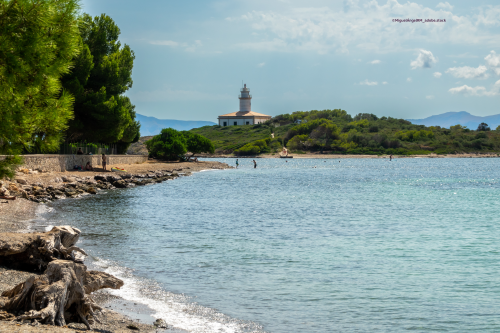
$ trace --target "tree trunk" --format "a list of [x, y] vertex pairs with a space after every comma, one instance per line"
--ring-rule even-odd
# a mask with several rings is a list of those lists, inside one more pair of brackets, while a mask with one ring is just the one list
[[[10, 290], [3, 292], [0, 298], [0, 317], [8, 319], [24, 320], [36, 319], [44, 323], [61, 326], [69, 322], [83, 322], [90, 330], [90, 324], [98, 320], [94, 311], [102, 309], [95, 304], [90, 295], [94, 291], [104, 288], [118, 289], [123, 285], [123, 281], [103, 272], [95, 271], [87, 271], [87, 267], [83, 263], [84, 251], [75, 246], [80, 234], [78, 229], [68, 226], [54, 227], [51, 231], [44, 233], [21, 234], [15, 233], [0, 233], [0, 264], [12, 267], [36, 270], [46, 269], [44, 273], [38, 277], [33, 276]], [[20, 314], [17, 318], [13, 314]]]

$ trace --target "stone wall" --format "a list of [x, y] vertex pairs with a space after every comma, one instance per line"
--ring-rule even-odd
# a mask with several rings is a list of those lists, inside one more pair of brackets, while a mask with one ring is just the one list
[[[23, 155], [24, 161], [23, 167], [34, 170], [39, 169], [46, 171], [61, 171], [72, 170], [75, 165], [80, 165], [84, 167], [89, 161], [93, 167], [102, 167], [102, 155], [53, 155], [41, 154], [39, 155]], [[148, 157], [143, 155], [106, 155], [107, 165], [108, 167], [113, 165], [122, 164], [135, 164], [147, 162]], [[0, 155], [0, 160], [6, 157]]]

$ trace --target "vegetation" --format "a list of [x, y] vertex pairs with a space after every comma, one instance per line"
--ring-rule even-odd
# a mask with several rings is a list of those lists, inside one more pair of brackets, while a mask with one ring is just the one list
[[[343, 110], [334, 110], [314, 110], [305, 112], [301, 111], [277, 116], [263, 124], [255, 125], [221, 127], [217, 126], [208, 126], [191, 130], [195, 133], [201, 134], [212, 140], [218, 153], [233, 153], [237, 155], [255, 155], [261, 153], [272, 153], [280, 150], [282, 144], [294, 153], [309, 152], [324, 152], [336, 154], [385, 154], [406, 155], [435, 153], [440, 154], [446, 154], [474, 152], [500, 152], [500, 127], [493, 132], [486, 123], [481, 123], [476, 131], [472, 130], [460, 125], [452, 126], [448, 129], [437, 126], [429, 127], [422, 125], [415, 125], [406, 120], [387, 117], [378, 117], [372, 114], [359, 114], [353, 117]], [[272, 132], [276, 138], [270, 137]]]
[[191, 154], [190, 158], [199, 153], [214, 153], [214, 147], [211, 141], [201, 135], [187, 131], [178, 131], [171, 128], [167, 128], [162, 130], [160, 134], [145, 142], [150, 157], [171, 161], [184, 160], [188, 158], [184, 155], [189, 151]]
[[75, 65], [71, 73], [63, 77], [63, 86], [75, 96], [74, 111], [74, 119], [69, 122], [69, 128], [66, 133], [66, 141], [81, 141], [105, 143], [118, 143], [118, 152], [122, 153], [126, 151], [131, 142], [136, 142], [139, 138], [140, 123], [135, 120], [135, 107], [127, 97], [123, 95], [133, 84], [131, 76], [135, 55], [128, 45], [121, 46], [119, 41], [120, 29], [110, 17], [104, 14], [93, 18], [85, 13], [81, 19], [79, 48], [81, 52], [75, 59]]
[[24, 151], [33, 152], [50, 152], [58, 149], [68, 122], [73, 116], [72, 110], [73, 98], [67, 91], [61, 89], [60, 77], [70, 71], [72, 60], [79, 52], [78, 41], [79, 37], [77, 16], [79, 5], [77, 0], [52, 0], [40, 1], [19, 0], [15, 1], [1, 1], [0, 7], [0, 154], [14, 155]]

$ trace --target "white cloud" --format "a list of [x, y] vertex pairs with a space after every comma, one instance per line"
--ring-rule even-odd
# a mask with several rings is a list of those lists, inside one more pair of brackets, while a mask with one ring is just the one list
[[440, 2], [437, 6], [436, 4], [436, 8], [440, 8], [446, 10], [450, 10], [450, 11], [455, 7], [453, 6], [447, 2]]
[[360, 85], [364, 85], [373, 86], [378, 85], [378, 82], [374, 81], [368, 81], [368, 79], [364, 79], [366, 80], [359, 83]]
[[179, 43], [174, 41], [168, 40], [158, 40], [156, 41], [151, 41], [148, 43], [155, 45], [162, 45], [167, 46], [176, 47], [180, 44]]
[[389, 83], [387, 81], [383, 81], [382, 84], [385, 85]]
[[379, 60], [374, 60], [368, 63], [372, 64], [379, 64], [382, 62]]
[[500, 55], [497, 55], [495, 51], [492, 50], [489, 55], [484, 58], [485, 59], [488, 66], [488, 67], [496, 73], [496, 75], [500, 75]]
[[453, 94], [461, 94], [467, 96], [495, 96], [500, 95], [500, 80], [498, 80], [493, 86], [491, 90], [489, 91], [488, 92], [484, 86], [469, 87], [471, 86], [465, 85], [449, 89], [449, 92]]
[[257, 67], [260, 68], [264, 66], [265, 66], [266, 63], [264, 62], [257, 64]]
[[170, 40], [156, 40], [152, 41], [149, 41], [149, 44], [155, 45], [168, 46], [176, 48], [177, 47], [183, 47], [185, 51], [190, 52], [194, 52], [198, 47], [202, 46], [202, 44], [200, 40], [195, 40], [193, 44], [185, 43], [181, 43]]
[[[388, 52], [408, 50], [407, 45], [417, 42], [423, 46], [423, 43], [469, 45], [498, 45], [500, 34], [498, 27], [500, 16], [500, 5], [476, 9], [470, 14], [462, 16], [447, 10], [453, 7], [445, 2], [434, 8], [424, 6], [411, 1], [385, 0], [376, 0], [366, 1], [362, 4], [351, 0], [349, 4], [343, 8], [317, 7], [292, 7], [293, 2], [285, 9], [278, 11], [267, 10], [263, 11], [251, 11], [239, 17], [228, 18], [227, 22], [235, 24], [248, 23], [253, 32], [260, 32], [250, 41], [237, 43], [233, 47], [258, 50], [287, 52], [302, 51], [311, 51], [319, 53], [337, 52], [348, 53], [350, 49], [355, 48], [365, 51]], [[425, 23], [397, 22], [392, 19], [406, 19], [407, 18], [438, 18], [445, 19], [447, 23]]]
[[408, 82], [412, 82], [412, 78], [410, 77], [408, 77], [406, 81]]
[[426, 99], [434, 99], [434, 96], [432, 95], [428, 95], [427, 94]]
[[429, 51], [421, 49], [417, 58], [417, 59], [411, 62], [410, 65], [412, 69], [423, 68], [429, 68], [438, 61], [434, 56], [431, 51]]
[[443, 74], [439, 72], [435, 72], [434, 74], [433, 72], [433, 76], [436, 78], [440, 78], [442, 75]]
[[489, 74], [485, 72], [487, 72], [487, 67], [482, 65], [476, 68], [475, 68], [467, 66], [461, 67], [454, 67], [450, 68], [445, 72], [452, 75], [457, 78], [474, 79], [485, 79], [489, 77]]

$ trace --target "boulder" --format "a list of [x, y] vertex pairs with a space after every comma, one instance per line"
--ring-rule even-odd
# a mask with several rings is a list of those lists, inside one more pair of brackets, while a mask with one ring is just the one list
[[72, 183], [76, 181], [75, 177], [66, 176], [62, 176], [61, 178], [63, 182], [65, 182]]
[[106, 176], [102, 175], [95, 175], [94, 178], [96, 181], [104, 181], [106, 180]]
[[19, 177], [18, 177], [14, 180], [16, 180], [18, 184], [26, 185], [27, 183], [26, 179]]
[[125, 188], [127, 187], [127, 183], [123, 180], [119, 179], [121, 180], [118, 180], [114, 182], [113, 181], [113, 186], [117, 187], [118, 188]]
[[97, 192], [96, 188], [92, 187], [88, 187], [87, 190], [88, 193], [93, 194], [97, 194]]
[[116, 176], [112, 175], [108, 175], [106, 178], [107, 181], [111, 183], [113, 183], [117, 181], [121, 180], [121, 177]]

